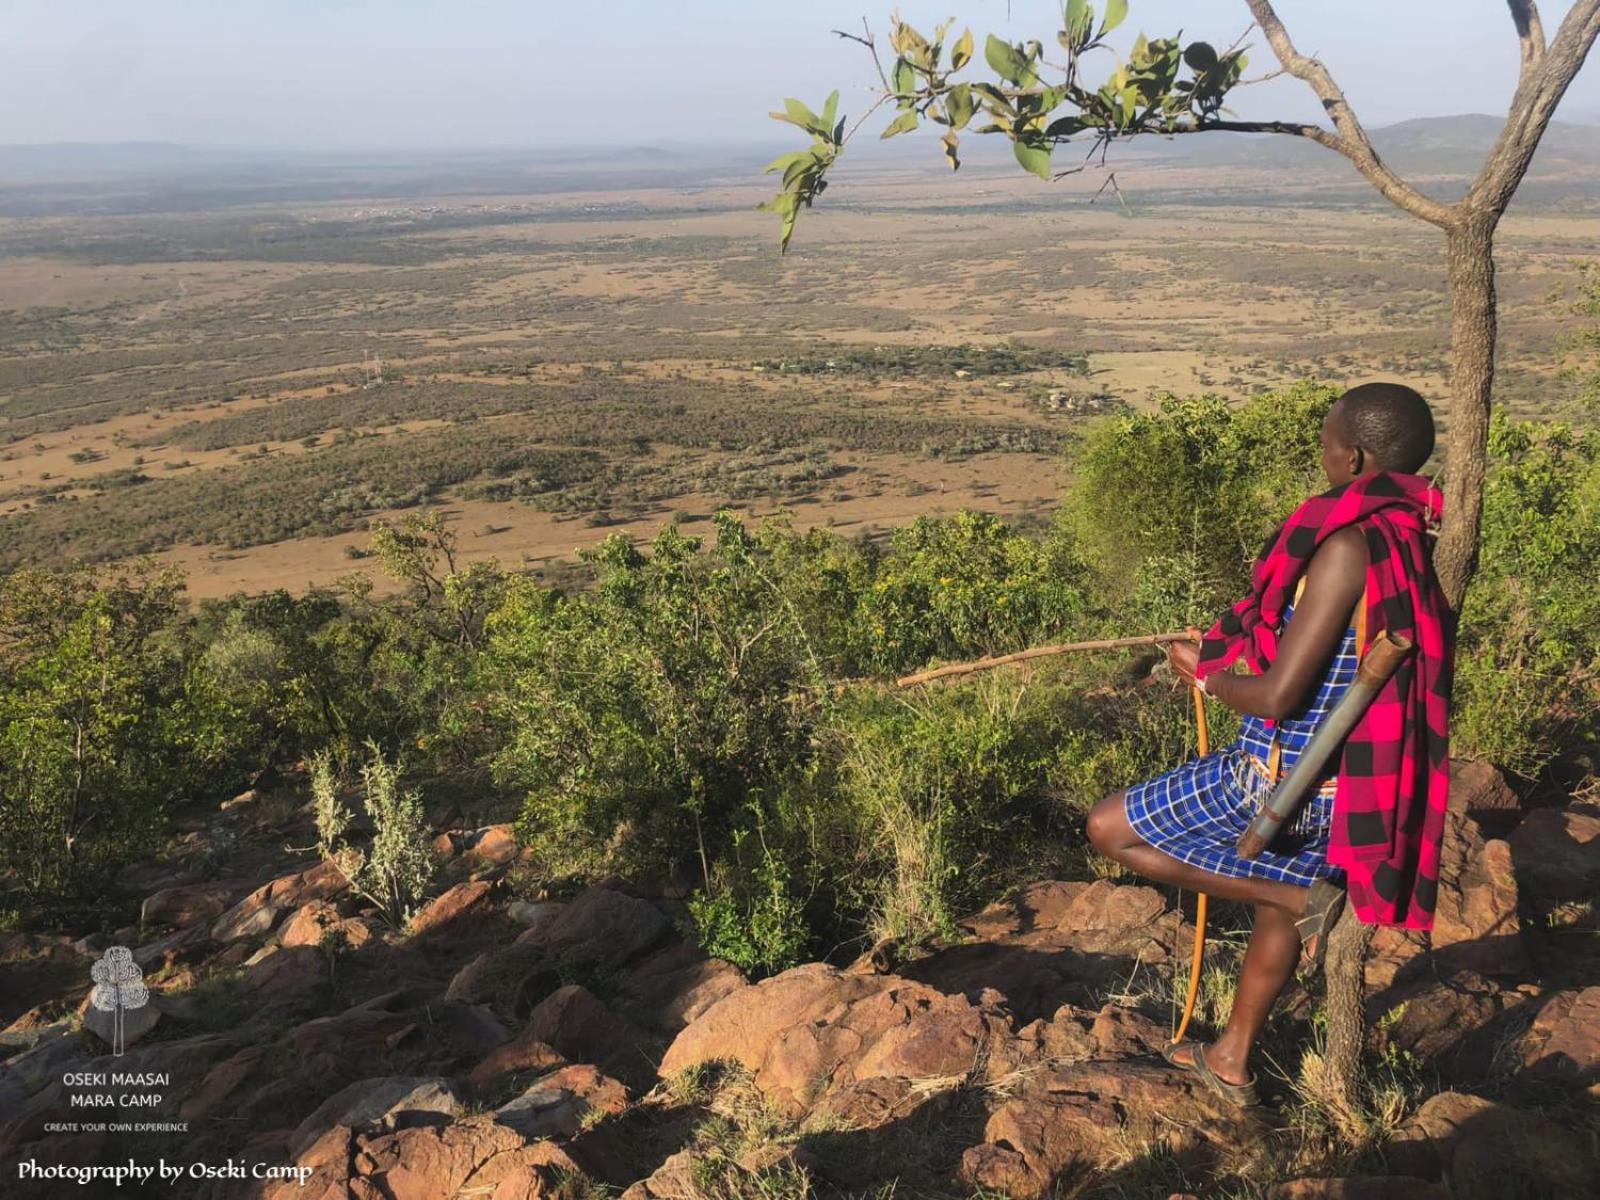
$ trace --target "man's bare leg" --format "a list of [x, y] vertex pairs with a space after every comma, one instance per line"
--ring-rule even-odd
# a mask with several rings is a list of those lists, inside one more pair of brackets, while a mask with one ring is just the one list
[[1309, 888], [1275, 881], [1219, 876], [1181, 862], [1145, 843], [1132, 829], [1127, 819], [1123, 792], [1118, 792], [1101, 801], [1090, 813], [1087, 830], [1091, 841], [1106, 856], [1151, 880], [1207, 893], [1217, 898], [1249, 903], [1254, 907], [1255, 920], [1227, 1024], [1215, 1044], [1203, 1050], [1207, 1065], [1224, 1081], [1239, 1084], [1250, 1078], [1248, 1060], [1274, 1003], [1294, 971], [1301, 953], [1301, 941], [1295, 921], [1304, 914]]

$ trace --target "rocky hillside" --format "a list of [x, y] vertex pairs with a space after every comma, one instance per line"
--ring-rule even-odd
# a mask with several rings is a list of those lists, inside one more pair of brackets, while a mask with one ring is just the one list
[[[1600, 1005], [1592, 898], [1600, 879], [1600, 807], [1579, 801], [1526, 814], [1492, 770], [1458, 764], [1447, 878], [1431, 952], [1415, 937], [1380, 935], [1370, 965], [1375, 1068], [1420, 1071], [1431, 1096], [1355, 1151], [1337, 1149], [1290, 1078], [1266, 1081], [1271, 1103], [1249, 1114], [1228, 1109], [1159, 1060], [1173, 955], [1192, 935], [1169, 894], [1106, 880], [1038, 883], [964, 921], [960, 939], [906, 962], [888, 945], [846, 967], [815, 962], [755, 983], [682, 938], [677, 901], [612, 882], [555, 899], [530, 887], [510, 828], [439, 826], [447, 887], [404, 931], [385, 927], [334, 866], [293, 848], [315, 841], [298, 794], [244, 795], [194, 819], [163, 861], [124, 877], [146, 893], [139, 924], [104, 935], [11, 935], [0, 955], [0, 1150], [8, 1195], [96, 1195], [96, 1185], [16, 1184], [15, 1164], [191, 1163], [297, 1165], [305, 1181], [227, 1178], [148, 1187], [151, 1194], [325, 1200], [522, 1200], [556, 1196], [667, 1200], [743, 1196], [1069, 1196], [1493, 1197], [1597, 1195]], [[160, 1076], [121, 1090], [161, 1095], [138, 1119], [187, 1124], [187, 1131], [125, 1134], [51, 1131], [59, 1123], [131, 1117], [73, 1105], [84, 1074]], [[113, 942], [133, 947], [152, 1001], [126, 1014], [126, 1054], [109, 1054], [110, 1019], [88, 1002], [91, 963]], [[1303, 1018], [1311, 998], [1297, 990], [1287, 1008]]]

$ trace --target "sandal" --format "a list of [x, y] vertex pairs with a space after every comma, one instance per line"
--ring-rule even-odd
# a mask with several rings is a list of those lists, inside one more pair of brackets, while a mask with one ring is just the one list
[[[1163, 1047], [1161, 1055], [1169, 1065], [1193, 1074], [1215, 1095], [1229, 1105], [1239, 1108], [1257, 1107], [1260, 1103], [1254, 1076], [1242, 1084], [1233, 1084], [1219, 1078], [1206, 1061], [1203, 1044], [1195, 1040], [1188, 1040]], [[1189, 1057], [1187, 1061], [1180, 1061], [1176, 1056], [1187, 1049]]]
[[1343, 912], [1346, 899], [1345, 889], [1325, 879], [1314, 882], [1309, 891], [1305, 915], [1295, 922], [1304, 949], [1315, 938], [1315, 943], [1309, 947], [1309, 966], [1313, 972], [1321, 970], [1325, 959], [1329, 935]]

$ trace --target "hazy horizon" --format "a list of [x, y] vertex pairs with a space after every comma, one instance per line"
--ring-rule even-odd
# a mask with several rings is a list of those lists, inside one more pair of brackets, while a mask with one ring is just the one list
[[[462, 152], [723, 148], [768, 145], [784, 136], [765, 115], [786, 94], [818, 102], [831, 86], [842, 89], [844, 111], [860, 111], [876, 78], [864, 49], [833, 36], [833, 28], [859, 29], [863, 13], [883, 35], [893, 0], [820, 0], [805, 6], [697, 0], [687, 12], [632, 0], [602, 6], [474, 0], [457, 3], [280, 0], [271, 6], [212, 6], [189, 0], [148, 0], [136, 7], [92, 0], [67, 10], [36, 0], [14, 0], [0, 48], [0, 145], [155, 143], [237, 153]], [[1504, 4], [1434, 0], [1403, 6], [1358, 0], [1333, 11], [1310, 0], [1284, 0], [1277, 7], [1302, 51], [1322, 56], [1367, 124], [1380, 127], [1419, 117], [1503, 113], [1515, 85], [1518, 47]], [[968, 0], [934, 5], [917, 0], [900, 6], [906, 19], [929, 32], [944, 17], [1017, 39], [1048, 35], [1060, 24], [1057, 4], [1035, 0]], [[1243, 3], [1213, 0], [1201, 15], [1177, 0], [1135, 0], [1120, 43], [1140, 30], [1232, 43], [1249, 23]], [[1235, 104], [1242, 116], [1316, 120], [1320, 107], [1301, 82], [1283, 77], [1245, 89]], [[1580, 73], [1557, 118], [1580, 123], [1600, 120], [1600, 73]], [[1274, 65], [1257, 32], [1250, 77]], [[1546, 5], [1544, 16], [1551, 36], [1568, 5]]]

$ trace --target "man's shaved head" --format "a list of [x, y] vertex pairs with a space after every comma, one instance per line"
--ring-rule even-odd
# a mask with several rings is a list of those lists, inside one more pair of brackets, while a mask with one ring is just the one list
[[1401, 473], [1417, 473], [1427, 461], [1435, 448], [1435, 424], [1429, 405], [1417, 391], [1404, 385], [1390, 382], [1373, 382], [1352, 388], [1340, 397], [1329, 414], [1347, 446], [1358, 448], [1375, 461], [1370, 465]]

